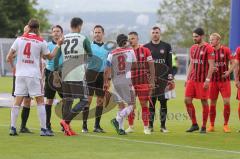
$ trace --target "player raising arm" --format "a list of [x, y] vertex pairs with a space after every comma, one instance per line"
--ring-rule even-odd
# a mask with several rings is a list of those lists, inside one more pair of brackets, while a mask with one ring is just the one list
[[51, 59], [56, 55], [58, 48], [54, 49], [54, 53], [50, 54], [47, 48], [47, 44], [39, 35], [39, 28], [40, 26], [38, 20], [32, 18], [28, 23], [29, 28], [29, 32], [20, 37], [16, 39], [11, 48], [7, 56], [7, 60], [8, 62], [13, 60], [14, 56], [17, 56], [16, 71], [16, 80], [15, 84], [16, 86], [14, 94], [16, 97], [14, 101], [14, 104], [11, 110], [11, 122], [10, 135], [13, 136], [18, 135], [16, 129], [16, 121], [19, 113], [20, 105], [22, 102], [23, 98], [29, 94], [31, 97], [35, 97], [37, 102], [37, 106], [41, 129], [40, 134], [42, 136], [50, 136], [46, 128], [46, 115], [44, 103], [43, 92], [42, 78], [40, 66], [41, 58], [41, 54], [46, 58]]

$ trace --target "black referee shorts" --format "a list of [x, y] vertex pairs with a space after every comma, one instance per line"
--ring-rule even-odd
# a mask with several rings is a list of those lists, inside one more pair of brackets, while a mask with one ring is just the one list
[[93, 96], [95, 91], [96, 96], [103, 97], [104, 97], [105, 94], [103, 88], [104, 81], [103, 76], [104, 73], [103, 72], [99, 72], [92, 70], [87, 70], [86, 75], [87, 84], [89, 93], [89, 96]]
[[[52, 83], [53, 81], [53, 72], [47, 69], [44, 70], [45, 75], [45, 79], [44, 92], [44, 97], [46, 97], [48, 99], [54, 99], [55, 96], [57, 91], [56, 92], [56, 88], [55, 90]], [[58, 92], [59, 96], [62, 98], [63, 96], [61, 92]]]

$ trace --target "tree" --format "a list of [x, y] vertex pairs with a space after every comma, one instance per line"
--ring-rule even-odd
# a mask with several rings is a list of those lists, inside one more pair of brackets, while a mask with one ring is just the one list
[[23, 30], [24, 27], [31, 18], [37, 18], [40, 22], [41, 27], [41, 31], [45, 31], [45, 30], [49, 29], [50, 26], [48, 21], [46, 17], [49, 13], [49, 11], [44, 9], [37, 9], [35, 8], [38, 4], [36, 0], [0, 0], [0, 11], [1, 9], [0, 16], [0, 37], [7, 37], [11, 38], [15, 37], [19, 34], [22, 34]]
[[227, 45], [228, 43], [229, 30], [230, 8], [230, 1], [222, 0], [201, 0], [197, 1], [187, 0], [163, 0], [160, 4], [160, 8], [158, 11], [159, 18], [159, 22], [162, 26], [163, 30], [163, 37], [169, 41], [181, 47], [189, 47], [192, 43], [192, 33], [193, 29], [197, 27], [203, 27], [206, 33], [206, 40], [208, 40], [208, 36], [210, 33], [217, 32], [221, 34], [223, 38], [223, 43]]

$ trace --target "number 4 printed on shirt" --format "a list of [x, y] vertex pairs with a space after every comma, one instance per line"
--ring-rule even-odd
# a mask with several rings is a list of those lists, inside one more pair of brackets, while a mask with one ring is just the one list
[[24, 49], [24, 53], [22, 53], [28, 57], [26, 58], [30, 58], [31, 53], [30, 49], [31, 51], [31, 43], [29, 42], [27, 43], [26, 44]]

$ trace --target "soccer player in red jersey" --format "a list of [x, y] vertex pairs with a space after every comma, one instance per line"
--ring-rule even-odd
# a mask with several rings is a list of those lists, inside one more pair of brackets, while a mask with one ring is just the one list
[[[236, 67], [234, 68], [235, 84], [238, 90], [237, 91], [237, 98], [239, 101], [238, 113], [239, 119], [240, 121], [240, 80], [239, 82], [240, 77], [239, 79], [240, 74], [239, 70], [240, 54], [240, 47], [238, 47], [236, 51], [235, 60]], [[239, 131], [240, 133], [240, 130]]]
[[200, 99], [202, 104], [203, 111], [202, 112], [202, 127], [200, 131], [200, 133], [206, 133], [206, 124], [208, 119], [209, 109], [208, 101], [209, 93], [209, 85], [212, 74], [214, 70], [214, 63], [215, 55], [213, 47], [209, 44], [204, 41], [204, 31], [202, 28], [198, 28], [193, 31], [193, 40], [195, 44], [191, 47], [190, 52], [190, 62], [187, 75], [188, 80], [187, 81], [185, 91], [185, 102], [187, 110], [188, 113], [192, 121], [192, 126], [185, 132], [191, 132], [199, 130], [199, 127], [197, 123], [194, 106], [192, 102], [193, 98]]
[[210, 118], [210, 126], [208, 129], [209, 133], [214, 131], [214, 124], [216, 116], [216, 105], [219, 92], [221, 93], [223, 99], [224, 105], [224, 113], [223, 111], [224, 119], [224, 125], [223, 129], [226, 133], [230, 132], [228, 125], [229, 118], [230, 114], [230, 105], [231, 87], [229, 73], [227, 77], [225, 74], [228, 70], [229, 72], [229, 61], [230, 63], [230, 60], [233, 65], [234, 61], [232, 57], [230, 49], [227, 47], [220, 44], [221, 37], [218, 33], [214, 33], [210, 35], [210, 44], [214, 47], [215, 57], [215, 70], [213, 74], [212, 73], [212, 77], [209, 88], [209, 97], [211, 101], [210, 104], [210, 114], [209, 112]]
[[[150, 98], [151, 90], [154, 86], [154, 80], [155, 74], [154, 63], [150, 50], [147, 48], [139, 45], [138, 40], [139, 40], [137, 32], [129, 32], [128, 37], [130, 44], [134, 50], [136, 58], [137, 58], [137, 67], [132, 70], [132, 81], [135, 91], [136, 95], [140, 98], [139, 99], [142, 109], [142, 118], [144, 126], [144, 134], [151, 134], [151, 132], [149, 128], [148, 129], [149, 119], [149, 115], [148, 104], [147, 104]], [[128, 133], [133, 132], [134, 130], [133, 126], [134, 122], [134, 118], [135, 114], [134, 109], [128, 117], [129, 127], [126, 131]]]

